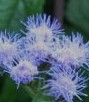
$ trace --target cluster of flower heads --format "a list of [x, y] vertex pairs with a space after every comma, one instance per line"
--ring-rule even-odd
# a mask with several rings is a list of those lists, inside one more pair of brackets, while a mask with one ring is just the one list
[[83, 42], [83, 38], [80, 33], [74, 34], [73, 32], [71, 36], [69, 36], [65, 35], [64, 31], [61, 27], [61, 25], [58, 21], [57, 19], [52, 19], [51, 16], [47, 16], [46, 14], [40, 15], [37, 14], [36, 16], [31, 16], [27, 19], [26, 23], [22, 22], [22, 23], [25, 27], [26, 28], [25, 37], [20, 37], [19, 34], [10, 34], [5, 31], [0, 33], [0, 64], [3, 68], [4, 72], [7, 72], [10, 76], [16, 83], [19, 87], [20, 83], [25, 84], [29, 83], [37, 78], [39, 78], [39, 71], [38, 66], [44, 61], [50, 63], [51, 65], [50, 69], [45, 73], [51, 77], [48, 77], [48, 79], [43, 87], [43, 89], [47, 89], [48, 91], [47, 95], [49, 95], [54, 96], [56, 100], [60, 99], [61, 96], [65, 101], [69, 102], [73, 102], [73, 100], [74, 96], [78, 97], [81, 101], [82, 100], [80, 96], [88, 96], [81, 91], [87, 87], [86, 82], [89, 79], [83, 76], [83, 71], [81, 74], [81, 67], [87, 68], [88, 70], [89, 66], [89, 42], [85, 43]]

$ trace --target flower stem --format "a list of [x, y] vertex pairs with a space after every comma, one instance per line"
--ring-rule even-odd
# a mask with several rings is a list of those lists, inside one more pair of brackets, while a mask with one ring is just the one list
[[21, 87], [23, 87], [23, 88], [28, 94], [32, 99], [34, 98], [35, 94], [32, 89], [33, 88], [28, 87], [30, 86], [25, 85]]

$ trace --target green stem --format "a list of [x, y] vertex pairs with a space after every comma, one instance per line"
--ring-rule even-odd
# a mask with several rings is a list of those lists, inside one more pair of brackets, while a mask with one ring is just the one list
[[35, 94], [32, 89], [31, 87], [30, 89], [30, 86], [23, 85], [23, 89], [27, 92], [32, 99], [34, 98]]

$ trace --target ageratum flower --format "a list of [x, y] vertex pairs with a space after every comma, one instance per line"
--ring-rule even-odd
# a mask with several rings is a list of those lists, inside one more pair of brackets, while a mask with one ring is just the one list
[[4, 34], [2, 31], [0, 34], [0, 64], [7, 63], [8, 63], [13, 59], [13, 55], [14, 57], [18, 52], [18, 40], [20, 37], [20, 36], [16, 34], [14, 35], [15, 34], [10, 34], [5, 31]]
[[29, 36], [33, 33], [36, 37], [36, 40], [41, 41], [45, 41], [46, 40], [47, 41], [51, 39], [49, 38], [53, 38], [51, 37], [58, 35], [56, 34], [60, 34], [64, 32], [63, 31], [61, 28], [61, 24], [57, 21], [59, 20], [55, 19], [51, 22], [51, 16], [46, 17], [48, 16], [45, 14], [41, 15], [41, 14], [38, 15], [37, 13], [36, 18], [34, 15], [29, 17], [26, 23], [22, 23], [26, 26], [27, 31], [26, 35], [30, 35]]
[[17, 56], [15, 60], [14, 58], [13, 64], [10, 64], [6, 66], [7, 68], [8, 69], [4, 71], [8, 73], [9, 73], [11, 78], [15, 81], [19, 88], [20, 83], [25, 84], [29, 83], [37, 77], [34, 76], [38, 74], [38, 71], [37, 66], [32, 63], [28, 58], [21, 56], [18, 57]]
[[47, 57], [48, 59], [49, 54], [50, 56], [51, 49], [51, 45], [50, 44], [52, 43], [44, 42], [36, 42], [33, 38], [33, 42], [32, 39], [30, 42], [30, 38], [29, 40], [26, 36], [25, 38], [21, 39], [20, 46], [19, 50], [20, 49], [19, 53], [20, 51], [22, 55], [23, 54], [26, 53], [26, 56], [30, 58], [30, 60], [31, 60], [37, 65], [41, 64], [39, 63], [45, 60]]
[[89, 42], [88, 42], [84, 44], [83, 40], [83, 36], [82, 38], [81, 34], [77, 33], [77, 35], [72, 34], [72, 36], [71, 37], [65, 36], [63, 36], [63, 38], [59, 44], [59, 46], [57, 46], [57, 48], [53, 51], [52, 55], [55, 59], [56, 58], [57, 61], [60, 61], [64, 63], [73, 65], [78, 67], [82, 66], [85, 67], [82, 65], [87, 65], [89, 68]]
[[[66, 68], [60, 65], [60, 67], [52, 68], [53, 69], [49, 72], [48, 73], [51, 77], [51, 78], [47, 80], [47, 84], [43, 87], [45, 89], [46, 87], [49, 91], [47, 94], [47, 95], [54, 96], [56, 100], [59, 99], [59, 101], [61, 96], [65, 101], [69, 102], [73, 102], [73, 98], [74, 96], [80, 99], [81, 100], [83, 100], [79, 97], [82, 96], [88, 96], [81, 91], [88, 86], [86, 84], [85, 82], [89, 79], [85, 79], [87, 78], [83, 77], [83, 73], [79, 75], [80, 71], [77, 72], [71, 68]], [[68, 67], [67, 65], [66, 67]]]

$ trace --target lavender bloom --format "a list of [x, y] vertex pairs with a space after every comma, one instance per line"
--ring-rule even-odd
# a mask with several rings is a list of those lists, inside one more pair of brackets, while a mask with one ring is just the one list
[[59, 27], [61, 27], [61, 25], [58, 21], [57, 19], [54, 19], [52, 23], [51, 20], [51, 16], [46, 17], [48, 16], [46, 14], [40, 15], [42, 14], [38, 15], [37, 13], [36, 18], [34, 15], [29, 17], [26, 23], [22, 23], [25, 25], [28, 32], [27, 31], [26, 35], [30, 36], [31, 32], [32, 33], [36, 36], [36, 40], [38, 41], [42, 41], [46, 40], [47, 41], [51, 39], [49, 38], [53, 38], [52, 37], [57, 35], [58, 34], [63, 33], [63, 30]]
[[47, 42], [41, 41], [43, 42], [37, 41], [34, 40], [36, 39], [30, 39], [26, 37], [24, 37], [23, 39], [22, 37], [20, 44], [20, 48], [19, 49], [21, 54], [27, 53], [26, 54], [26, 56], [30, 58], [30, 60], [31, 60], [37, 65], [39, 65], [41, 61], [43, 61], [48, 58], [48, 57], [52, 51], [52, 44], [51, 43], [53, 42]]
[[59, 27], [61, 26], [57, 19], [54, 19], [52, 23], [51, 21], [51, 17], [49, 15], [48, 18], [46, 14], [42, 14], [44, 15], [36, 15], [36, 17], [34, 16], [29, 17], [26, 23], [22, 23], [26, 26], [27, 31], [26, 36], [27, 34], [26, 39], [28, 39], [28, 41], [26, 40], [27, 41], [24, 45], [23, 47], [25, 48], [25, 51], [29, 52], [29, 54], [30, 58], [36, 62], [42, 61], [43, 60], [49, 56], [52, 51], [52, 46], [51, 42], [52, 43], [54, 38], [56, 38], [56, 35], [64, 32], [62, 32], [63, 30]]
[[[56, 100], [59, 99], [61, 98], [59, 97], [63, 97], [65, 101], [69, 102], [73, 102], [73, 97], [75, 96], [81, 100], [83, 100], [79, 97], [82, 96], [88, 96], [82, 92], [83, 89], [87, 87], [88, 86], [84, 83], [89, 79], [85, 79], [87, 78], [83, 77], [83, 73], [79, 75], [79, 73], [80, 71], [77, 72], [71, 68], [66, 68], [60, 65], [60, 67], [52, 68], [52, 70], [48, 73], [51, 77], [51, 79], [47, 80], [47, 84], [43, 87], [45, 89], [46, 87], [49, 91], [47, 94], [47, 95], [54, 96]], [[68, 67], [67, 65], [66, 67]]]
[[73, 33], [71, 37], [65, 36], [63, 36], [63, 38], [59, 44], [59, 46], [57, 46], [57, 48], [53, 51], [52, 55], [54, 59], [55, 57], [57, 61], [60, 61], [64, 63], [64, 64], [67, 63], [65, 64], [70, 64], [78, 67], [82, 66], [85, 67], [82, 65], [87, 65], [89, 68], [89, 42], [88, 42], [85, 44], [84, 45], [83, 38], [79, 33], [77, 33], [76, 37]]
[[18, 34], [14, 35], [15, 34], [10, 34], [5, 31], [5, 33], [1, 32], [0, 35], [0, 64], [6, 63], [10, 63], [10, 62], [13, 58], [13, 56], [17, 55], [18, 51], [18, 42], [17, 42], [20, 37], [21, 36], [16, 35]]
[[37, 66], [34, 65], [28, 58], [21, 56], [17, 57], [16, 58], [13, 62], [13, 64], [11, 64], [7, 65], [7, 70], [4, 71], [8, 73], [9, 73], [11, 78], [15, 81], [19, 88], [20, 83], [26, 84], [31, 82], [31, 81], [35, 79], [33, 78], [37, 78], [34, 76], [38, 74], [38, 71]]
[[40, 64], [40, 62], [45, 60], [46, 59], [47, 59], [50, 54], [51, 50], [49, 46], [48, 47], [47, 43], [42, 43], [38, 42], [40, 43], [36, 43], [32, 45], [28, 45], [26, 46], [26, 50], [30, 52], [28, 54], [30, 58], [30, 59], [39, 64]]

